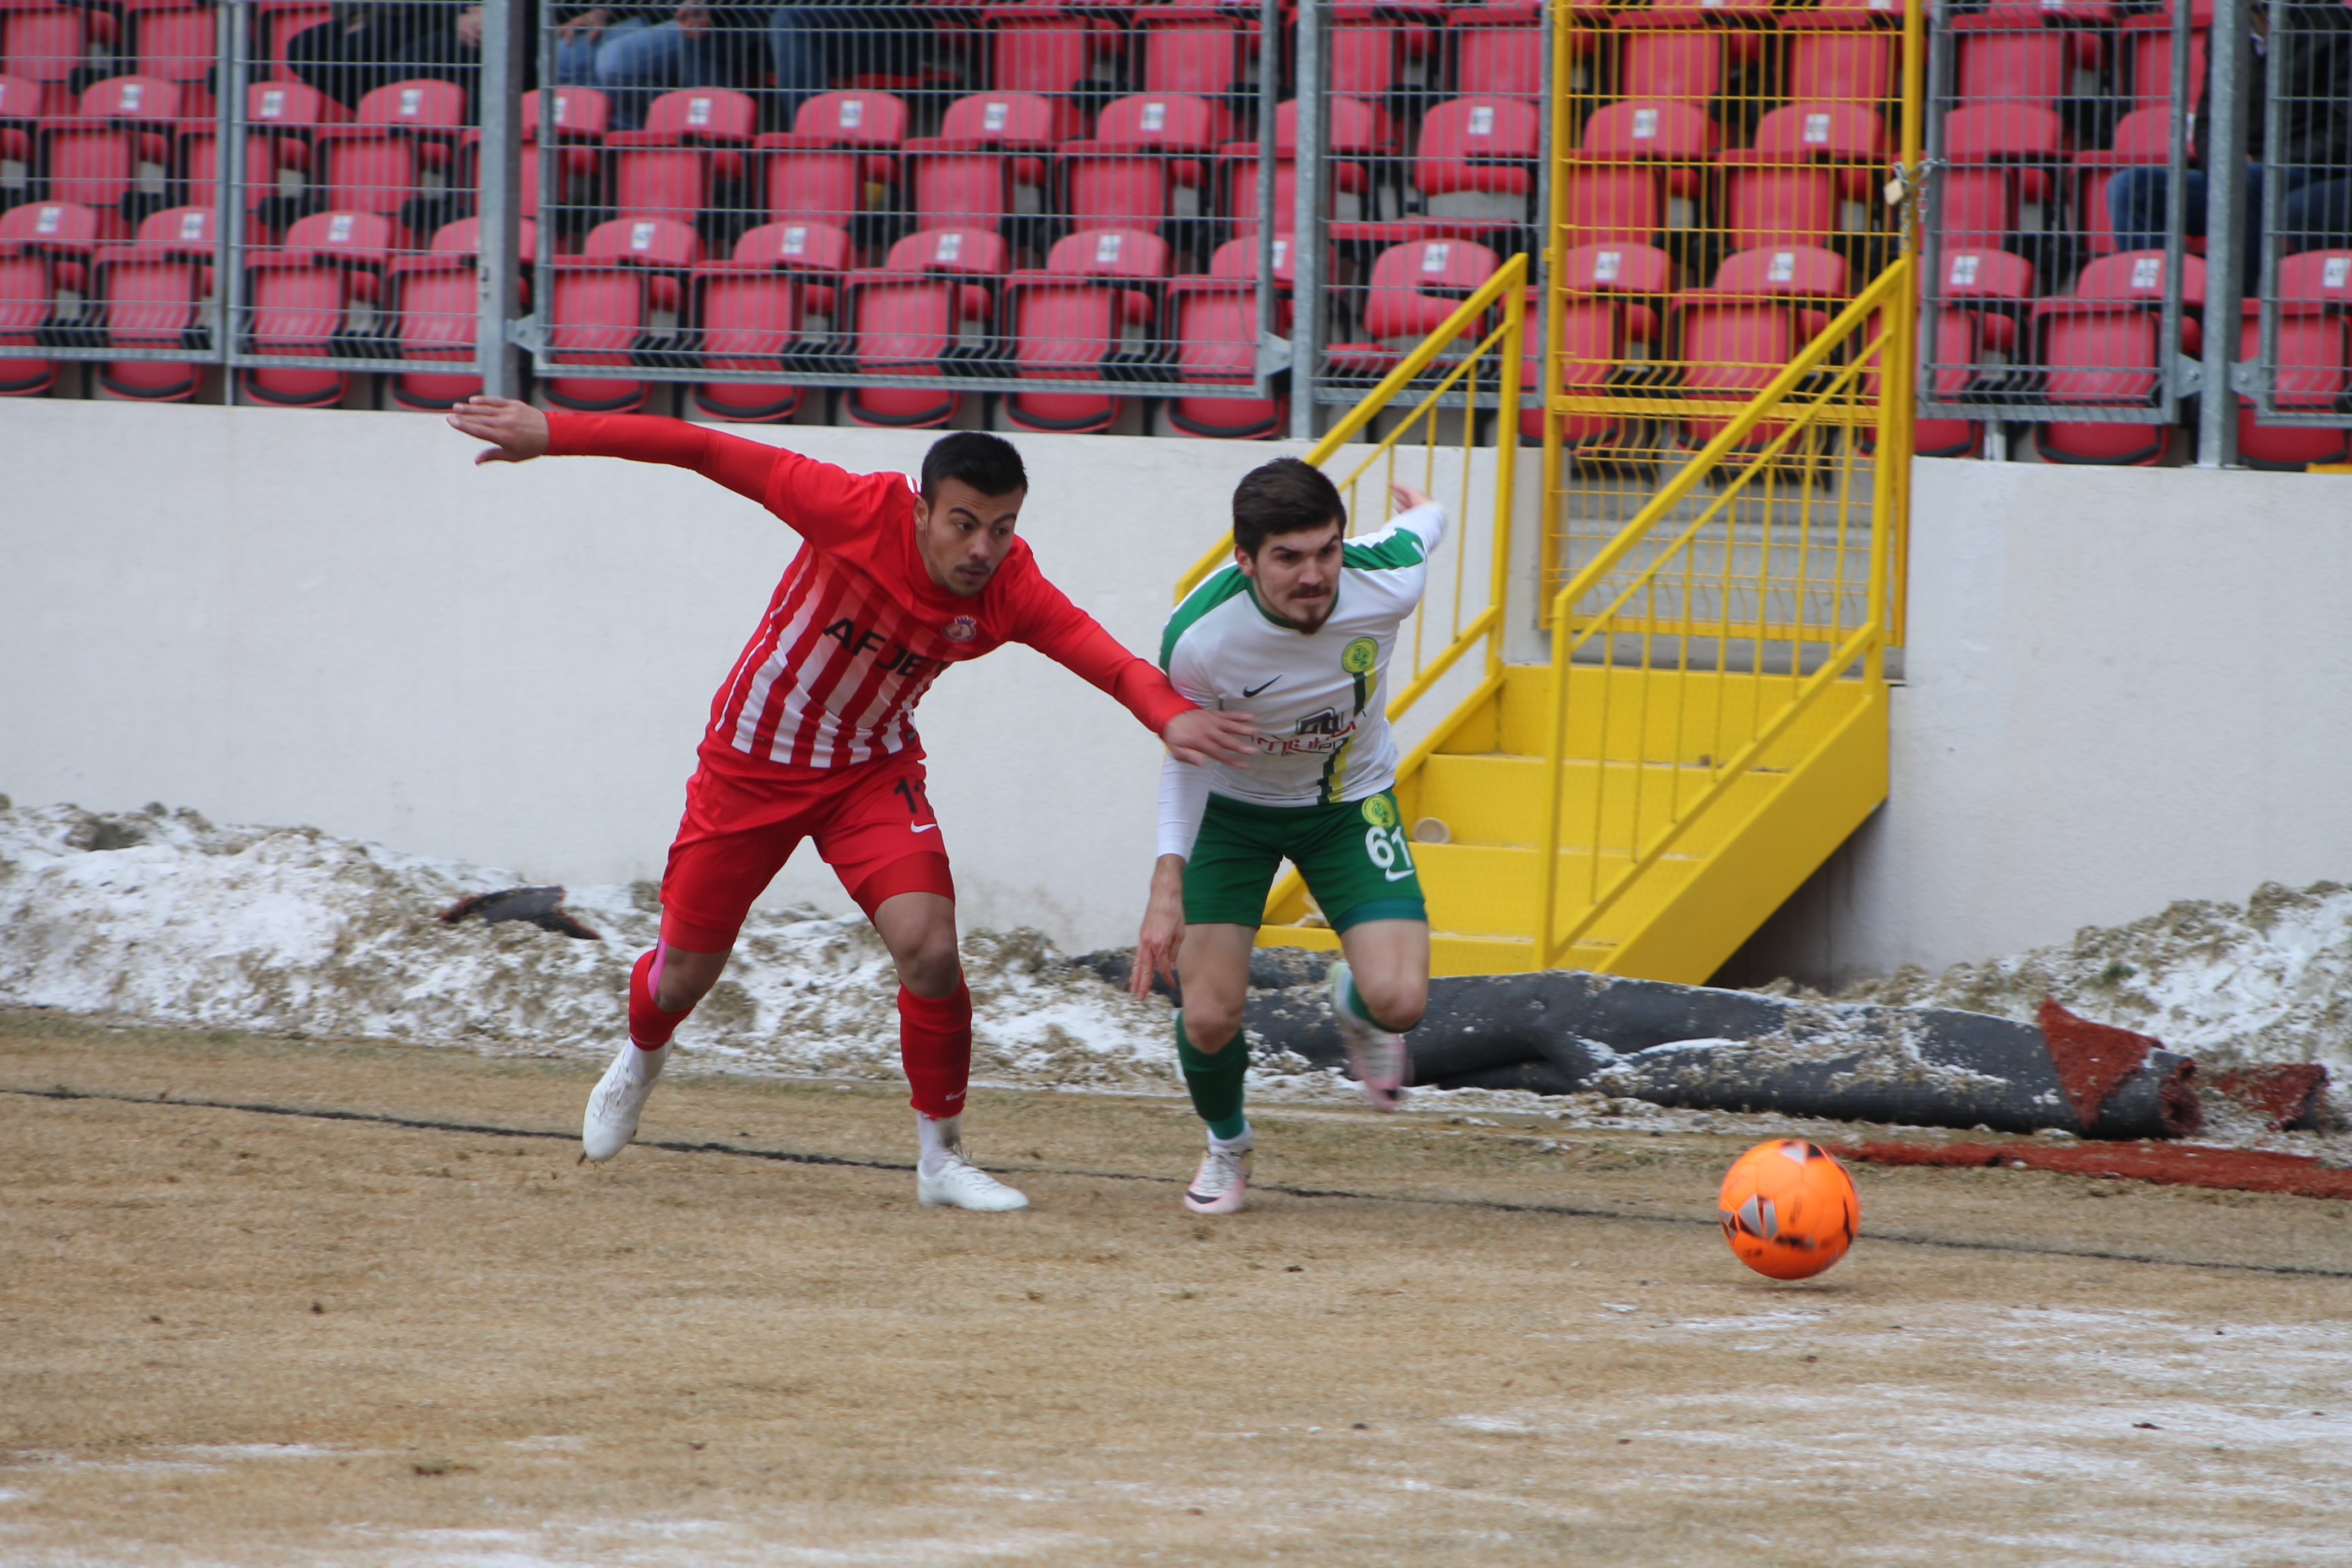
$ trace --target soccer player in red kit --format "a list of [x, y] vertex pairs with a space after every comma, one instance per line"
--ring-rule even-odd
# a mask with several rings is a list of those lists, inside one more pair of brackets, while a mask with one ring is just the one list
[[803, 838], [811, 838], [880, 933], [897, 965], [903, 1060], [917, 1112], [920, 1203], [992, 1212], [1026, 1206], [1026, 1197], [969, 1163], [959, 1134], [971, 1056], [971, 999], [961, 972], [949, 861], [924, 787], [923, 751], [909, 721], [913, 707], [944, 668], [1012, 641], [1026, 642], [1113, 696], [1185, 761], [1241, 761], [1249, 754], [1247, 719], [1197, 709], [1047, 582], [1014, 528], [1028, 484], [1018, 452], [1000, 437], [974, 431], [946, 436], [929, 450], [918, 489], [898, 474], [857, 475], [781, 448], [669, 418], [543, 412], [520, 401], [477, 395], [449, 415], [456, 429], [492, 444], [476, 461], [525, 461], [543, 455], [614, 457], [689, 468], [763, 505], [803, 537], [759, 626], [717, 694], [663, 881], [660, 940], [634, 964], [629, 992], [629, 1038], [592, 1094], [583, 1122], [585, 1156], [609, 1160], [631, 1141], [676, 1029], [719, 977], [748, 910]]

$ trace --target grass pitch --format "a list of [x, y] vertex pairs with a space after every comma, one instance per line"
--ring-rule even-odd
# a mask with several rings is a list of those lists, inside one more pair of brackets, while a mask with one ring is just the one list
[[975, 1092], [971, 1142], [1036, 1205], [1007, 1217], [918, 1208], [903, 1097], [874, 1087], [689, 1076], [664, 1084], [649, 1114], [643, 1144], [602, 1169], [573, 1163], [591, 1067], [425, 1049], [126, 1030], [18, 1013], [0, 1022], [0, 1563], [62, 1564], [1236, 1564], [2317, 1563], [2351, 1561], [2352, 1203], [2142, 1186], [2042, 1173], [1853, 1168], [1865, 1207], [1856, 1252], [1820, 1280], [1780, 1286], [1740, 1269], [1713, 1227], [1714, 1185], [1748, 1138], [1559, 1131], [1538, 1120], [1270, 1109], [1259, 1112], [1261, 1195], [1247, 1215], [1207, 1223], [1178, 1206], [1200, 1131], [1177, 1100]]

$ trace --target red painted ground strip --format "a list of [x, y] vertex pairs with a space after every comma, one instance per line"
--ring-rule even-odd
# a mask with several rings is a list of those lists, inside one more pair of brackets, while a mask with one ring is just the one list
[[1926, 1144], [1891, 1142], [1865, 1142], [1857, 1146], [1832, 1147], [1843, 1157], [1885, 1164], [1959, 1167], [2005, 1166], [2200, 1187], [2352, 1200], [2352, 1169], [2325, 1166], [2309, 1156], [2145, 1142], [2050, 1146], [2033, 1142]]

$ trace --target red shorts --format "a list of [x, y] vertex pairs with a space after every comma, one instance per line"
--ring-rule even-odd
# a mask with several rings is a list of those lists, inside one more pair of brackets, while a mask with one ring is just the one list
[[866, 763], [782, 776], [716, 769], [706, 759], [688, 784], [686, 813], [669, 855], [661, 889], [663, 941], [685, 952], [715, 953], [730, 948], [753, 900], [766, 889], [803, 838], [814, 838], [819, 853], [869, 918], [887, 898], [918, 890], [953, 898], [953, 885], [937, 820], [927, 799], [922, 756], [911, 748]]

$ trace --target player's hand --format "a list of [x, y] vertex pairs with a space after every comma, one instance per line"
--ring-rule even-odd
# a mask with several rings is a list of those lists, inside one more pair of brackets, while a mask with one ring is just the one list
[[1167, 979], [1172, 986], [1177, 983], [1177, 964], [1185, 929], [1182, 903], [1182, 874], [1185, 862], [1181, 856], [1161, 856], [1155, 867], [1146, 914], [1139, 931], [1129, 984], [1131, 994], [1139, 999], [1150, 994], [1155, 975]]
[[1421, 507], [1433, 504], [1433, 498], [1428, 493], [1402, 483], [1393, 483], [1391, 488], [1391, 494], [1396, 513], [1401, 513]]
[[679, 5], [676, 14], [676, 20], [681, 33], [688, 35], [699, 35], [711, 29], [711, 12], [706, 5], [688, 4]]
[[551, 443], [550, 426], [545, 413], [524, 402], [478, 394], [456, 406], [447, 416], [447, 423], [461, 433], [491, 443], [491, 447], [476, 456], [475, 464], [526, 461], [547, 453]]
[[1255, 723], [1247, 714], [1194, 708], [1171, 718], [1160, 733], [1167, 749], [1179, 762], [1198, 767], [1217, 761], [1243, 767], [1255, 753]]
[[479, 47], [482, 39], [484, 25], [483, 7], [475, 5], [458, 13], [456, 27], [457, 41], [467, 47]]

